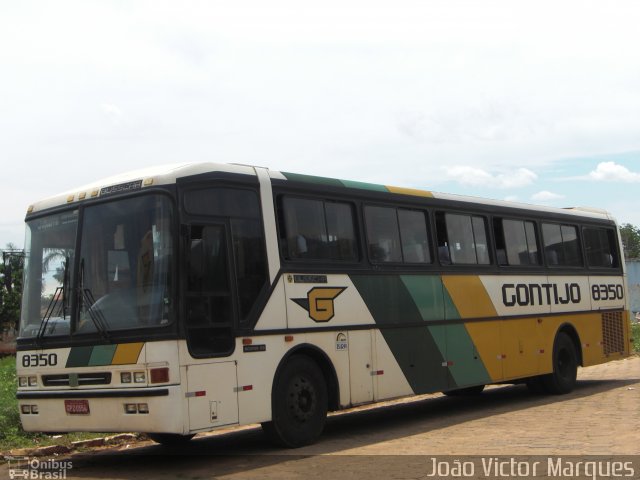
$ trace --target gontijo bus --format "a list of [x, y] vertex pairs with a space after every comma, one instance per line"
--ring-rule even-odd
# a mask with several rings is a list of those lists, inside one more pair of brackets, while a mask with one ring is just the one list
[[621, 358], [630, 353], [630, 325], [620, 239], [614, 220], [604, 211], [539, 207], [275, 171], [257, 167], [208, 163], [154, 168], [109, 179], [30, 205], [26, 219], [26, 256], [24, 294], [17, 355], [18, 397], [22, 423], [27, 431], [139, 431], [162, 443], [176, 442], [218, 427], [259, 422], [277, 442], [294, 448], [317, 440], [329, 411], [404, 396], [434, 392], [478, 395], [487, 384], [525, 382], [533, 390], [561, 394], [573, 390], [578, 368]]

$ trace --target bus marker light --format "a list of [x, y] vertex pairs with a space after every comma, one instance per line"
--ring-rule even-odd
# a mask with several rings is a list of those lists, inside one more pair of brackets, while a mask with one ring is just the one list
[[131, 383], [132, 381], [132, 376], [131, 372], [122, 372], [120, 373], [121, 383]]
[[137, 404], [137, 409], [138, 413], [143, 414], [148, 414], [149, 412], [149, 408], [147, 403], [140, 403], [142, 404]]
[[242, 344], [245, 345], [251, 345], [252, 343], [252, 339], [250, 338], [243, 338], [242, 340]]
[[24, 414], [30, 414], [31, 412], [31, 406], [29, 405], [21, 405], [21, 413]]
[[134, 372], [134, 382], [137, 383], [145, 383], [146, 381], [146, 377], [145, 372]]
[[29, 377], [28, 378], [28, 382], [29, 386], [37, 386], [37, 377], [35, 376], [31, 376]]
[[253, 390], [253, 385], [245, 385], [247, 386], [234, 387], [233, 391], [236, 393], [244, 391], [248, 391]]
[[169, 382], [169, 367], [164, 367], [162, 368], [155, 368], [150, 370], [150, 383], [154, 384], [159, 383], [165, 383]]
[[125, 409], [125, 413], [128, 414], [136, 414], [137, 412], [137, 405], [135, 404], [126, 404], [124, 405]]
[[31, 414], [38, 414], [39, 412], [39, 410], [38, 405], [31, 405]]
[[28, 382], [27, 377], [20, 376], [18, 379], [18, 382], [20, 387], [24, 387], [28, 386]]
[[294, 340], [294, 336], [292, 335], [286, 335], [284, 338], [285, 342], [292, 342]]
[[384, 374], [384, 370], [378, 370], [376, 371], [372, 371], [371, 374], [373, 376], [383, 375]]

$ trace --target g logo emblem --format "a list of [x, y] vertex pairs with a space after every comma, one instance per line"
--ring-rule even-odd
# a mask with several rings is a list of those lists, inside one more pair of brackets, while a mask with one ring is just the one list
[[299, 299], [291, 299], [308, 312], [311, 319], [317, 322], [327, 322], [335, 316], [334, 301], [347, 287], [313, 287], [307, 294], [307, 298]]

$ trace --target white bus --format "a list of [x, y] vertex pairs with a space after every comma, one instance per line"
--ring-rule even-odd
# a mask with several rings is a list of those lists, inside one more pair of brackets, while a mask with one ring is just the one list
[[573, 390], [577, 369], [626, 356], [630, 353], [630, 326], [622, 252], [616, 222], [604, 211], [577, 209], [555, 209], [273, 171], [259, 167], [205, 163], [147, 169], [112, 178], [36, 203], [28, 208], [23, 308], [17, 349], [18, 401], [25, 431], [143, 431], [160, 443], [174, 443], [223, 426], [259, 423], [275, 441], [290, 448], [310, 444], [321, 435], [328, 411], [405, 396], [434, 392], [478, 395], [487, 383], [526, 383], [533, 390], [561, 394]]

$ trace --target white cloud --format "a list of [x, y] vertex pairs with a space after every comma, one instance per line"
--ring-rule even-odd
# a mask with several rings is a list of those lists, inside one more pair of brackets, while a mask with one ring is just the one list
[[444, 174], [450, 180], [455, 181], [463, 185], [472, 186], [479, 186], [495, 188], [518, 188], [523, 187], [532, 183], [537, 179], [537, 175], [529, 169], [522, 168], [504, 173], [493, 174], [479, 168], [467, 166], [444, 167]]
[[531, 196], [532, 200], [540, 202], [547, 202], [561, 199], [566, 197], [563, 195], [544, 190], [536, 193]]
[[589, 173], [587, 177], [592, 180], [601, 181], [624, 182], [631, 183], [636, 182], [640, 182], [640, 173], [636, 173], [631, 171], [627, 168], [612, 161], [607, 162], [602, 162], [597, 165], [596, 169]]

